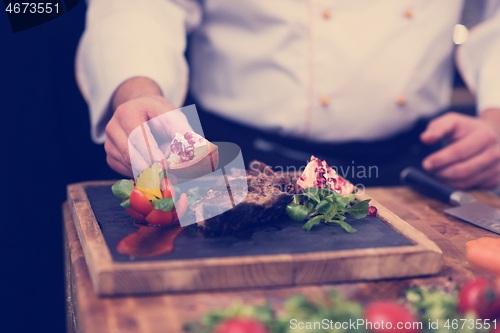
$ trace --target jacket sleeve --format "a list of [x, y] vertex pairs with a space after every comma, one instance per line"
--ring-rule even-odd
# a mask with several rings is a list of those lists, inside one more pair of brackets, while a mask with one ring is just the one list
[[114, 92], [121, 83], [130, 78], [140, 76], [147, 77], [155, 81], [160, 87], [164, 96], [175, 106], [180, 107], [186, 95], [188, 83], [188, 68], [184, 55], [187, 33], [201, 22], [201, 7], [196, 1], [187, 0], [89, 0], [86, 21], [86, 26], [78, 47], [76, 58], [76, 76], [79, 87], [90, 108], [91, 130], [92, 138], [97, 144], [105, 141], [105, 127], [112, 115], [110, 101]]
[[500, 1], [496, 0], [491, 0], [486, 3], [484, 16], [485, 20], [471, 29], [467, 41], [458, 48], [456, 56], [458, 68], [467, 85], [472, 92], [476, 94], [478, 113], [490, 108], [500, 108]]

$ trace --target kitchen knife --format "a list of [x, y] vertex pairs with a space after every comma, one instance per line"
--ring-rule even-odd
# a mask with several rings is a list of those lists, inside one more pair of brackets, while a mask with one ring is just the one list
[[474, 197], [467, 193], [455, 189], [442, 183], [420, 171], [412, 167], [408, 167], [402, 171], [400, 176], [403, 183], [411, 186], [418, 191], [422, 193], [457, 207], [448, 208], [444, 210], [444, 213], [480, 227], [495, 233], [500, 234], [500, 211], [488, 205], [477, 201]]

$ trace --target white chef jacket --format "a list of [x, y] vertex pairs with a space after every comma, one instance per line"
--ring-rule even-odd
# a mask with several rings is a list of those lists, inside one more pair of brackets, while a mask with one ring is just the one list
[[[159, 85], [165, 97], [176, 107], [182, 105], [189, 87], [203, 108], [240, 123], [276, 133], [325, 142], [364, 141], [388, 137], [411, 127], [417, 119], [434, 115], [449, 105], [451, 92], [453, 51], [452, 31], [461, 18], [463, 0], [215, 0], [93, 0], [89, 2], [85, 31], [77, 51], [76, 72], [79, 86], [90, 107], [93, 141], [104, 142], [104, 129], [112, 114], [109, 101], [117, 87], [127, 79], [138, 76], [149, 77]], [[458, 66], [470, 89], [477, 93], [478, 111], [500, 106], [500, 24], [499, 1], [488, 2], [485, 21], [474, 28], [456, 55]], [[190, 72], [184, 55], [187, 33], [192, 33], [190, 41]]]

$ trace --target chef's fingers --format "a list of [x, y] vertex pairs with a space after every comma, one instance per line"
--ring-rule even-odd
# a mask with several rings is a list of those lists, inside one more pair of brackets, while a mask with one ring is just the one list
[[447, 181], [446, 183], [455, 188], [460, 189], [467, 189], [476, 187], [489, 188], [495, 187], [499, 184], [500, 180], [500, 165], [494, 165], [494, 166], [475, 174], [468, 178], [464, 179], [451, 181]]
[[482, 130], [477, 130], [472, 132], [468, 135], [456, 141], [425, 158], [422, 164], [423, 168], [429, 171], [439, 169], [457, 162], [469, 159], [483, 150], [496, 144], [496, 136], [492, 131]]
[[479, 173], [495, 165], [500, 163], [500, 148], [497, 144], [493, 146], [490, 146], [468, 159], [451, 164], [434, 172], [434, 175], [440, 178], [450, 180], [463, 180]]
[[[131, 132], [128, 137], [129, 149], [131, 151], [133, 146], [140, 154], [149, 165], [153, 164], [155, 162], [159, 162], [165, 159], [165, 156], [158, 146], [156, 141], [150, 130], [150, 129], [147, 123], [143, 123]], [[132, 165], [135, 160], [131, 160]]]
[[429, 123], [426, 129], [420, 136], [421, 141], [426, 144], [433, 144], [445, 137], [449, 137], [456, 136], [456, 132], [458, 129], [458, 125], [463, 122], [472, 117], [467, 117], [463, 115], [454, 112], [450, 112], [436, 118]]
[[[110, 141], [107, 146], [105, 142], [105, 149], [112, 149], [114, 146], [119, 152], [122, 157], [124, 164], [130, 165], [131, 169], [136, 169], [135, 175], [139, 173], [150, 165], [146, 161], [146, 160], [129, 141], [128, 137], [122, 127], [118, 122], [116, 118], [112, 118], [108, 123], [106, 127], [106, 142]], [[120, 158], [115, 157], [115, 159], [120, 160]], [[108, 150], [105, 151], [108, 153]]]
[[120, 161], [114, 158], [110, 155], [107, 155], [106, 160], [109, 166], [115, 171], [128, 177], [133, 177], [133, 173], [130, 167], [130, 165], [126, 165], [124, 164]]
[[[128, 164], [130, 164], [130, 155], [128, 149], [128, 137], [124, 131], [122, 127], [116, 118], [112, 117], [105, 128], [106, 136], [105, 149], [114, 145], [118, 149], [124, 160]], [[106, 144], [109, 140], [109, 145]]]
[[[158, 146], [159, 142], [161, 144], [165, 142], [169, 136], [173, 137], [177, 131], [182, 131], [186, 128], [191, 129], [185, 116], [179, 110], [175, 110], [173, 106], [164, 98], [159, 96], [149, 96], [127, 102], [119, 106], [116, 111], [114, 116], [122, 126], [129, 139], [132, 144], [151, 165], [154, 162], [163, 160], [166, 156]], [[156, 129], [152, 132], [150, 126]], [[174, 131], [170, 134], [168, 131]], [[154, 131], [156, 138], [153, 134]]]
[[486, 179], [484, 183], [480, 185], [482, 188], [489, 189], [493, 189], [497, 188], [500, 184], [500, 169], [499, 172], [497, 174]]
[[107, 139], [104, 144], [104, 146], [107, 156], [108, 156], [116, 160], [122, 164], [125, 165], [131, 170], [130, 163], [128, 163], [125, 159], [122, 154], [119, 150], [110, 139]]
[[144, 123], [156, 119], [150, 123], [155, 133], [165, 133], [172, 138], [178, 133], [184, 134], [192, 129], [183, 113], [177, 109], [163, 97], [159, 96], [149, 96], [140, 98], [125, 103], [119, 106], [115, 112], [116, 115], [124, 125], [124, 129], [126, 133], [130, 133], [138, 126]]
[[184, 134], [189, 131], [193, 131], [185, 115], [181, 111], [177, 109], [155, 116], [154, 114], [150, 114], [151, 118], [149, 122], [153, 130], [157, 133], [166, 133], [172, 140], [176, 133]]
[[170, 142], [163, 142], [163, 143], [159, 145], [160, 150], [164, 153], [165, 157], [167, 157], [167, 159], [170, 155]]

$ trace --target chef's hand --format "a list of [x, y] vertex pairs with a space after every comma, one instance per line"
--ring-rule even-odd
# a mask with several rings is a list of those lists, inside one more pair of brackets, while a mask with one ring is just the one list
[[488, 188], [496, 187], [500, 182], [500, 109], [487, 109], [478, 118], [451, 112], [447, 113], [431, 121], [426, 129], [421, 135], [420, 140], [427, 144], [433, 144], [443, 138], [447, 138], [450, 144], [425, 158], [422, 163], [424, 169], [455, 188], [463, 189], [475, 187]]
[[[156, 161], [161, 161], [165, 159], [165, 151], [168, 147], [158, 146], [157, 142], [170, 143], [176, 132], [185, 133], [192, 130], [184, 114], [163, 97], [160, 89], [154, 81], [143, 77], [136, 77], [123, 82], [113, 95], [112, 106], [115, 111], [106, 128], [106, 138], [104, 146], [107, 156], [107, 163], [114, 170], [126, 176], [133, 177], [134, 171], [136, 175]], [[129, 146], [129, 135], [131, 144]]]

